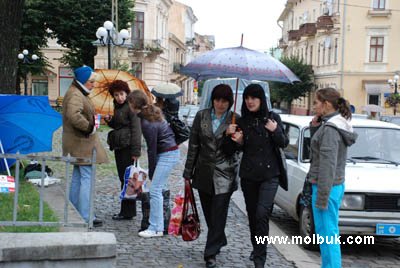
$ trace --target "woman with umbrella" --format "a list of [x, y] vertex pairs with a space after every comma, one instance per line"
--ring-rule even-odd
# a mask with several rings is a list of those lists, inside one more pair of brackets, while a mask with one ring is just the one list
[[[263, 88], [257, 84], [250, 84], [245, 89], [243, 93], [244, 102], [242, 103], [241, 116], [238, 120], [237, 124], [231, 124], [226, 131], [227, 135], [232, 135], [225, 140], [234, 142], [237, 149], [243, 151], [243, 156], [241, 161], [239, 175], [241, 179], [241, 187], [244, 195], [249, 222], [250, 231], [253, 250], [249, 258], [253, 260], [256, 268], [264, 267], [266, 260], [266, 244], [257, 244], [255, 236], [268, 236], [269, 230], [269, 219], [275, 195], [277, 191], [278, 185], [287, 190], [287, 178], [284, 159], [279, 149], [286, 147], [288, 143], [288, 139], [283, 131], [283, 127], [279, 115], [268, 110], [265, 94]], [[226, 148], [234, 146], [232, 144]]]
[[232, 150], [226, 153], [222, 151], [222, 148], [225, 135], [225, 131], [231, 122], [233, 114], [230, 109], [233, 104], [233, 95], [232, 90], [229, 85], [221, 84], [214, 87], [211, 96], [211, 107], [200, 111], [196, 114], [191, 131], [187, 156], [183, 177], [186, 179], [191, 179], [193, 183], [193, 187], [198, 189], [201, 204], [208, 228], [207, 240], [204, 252], [204, 258], [206, 262], [206, 267], [216, 267], [216, 256], [220, 251], [222, 247], [227, 245], [227, 239], [224, 231], [227, 217], [229, 204], [232, 193], [237, 189], [237, 170], [239, 162], [238, 155]]
[[[114, 150], [115, 158], [118, 174], [122, 189], [124, 185], [124, 179], [125, 169], [140, 157], [141, 151], [141, 131], [140, 120], [130, 109], [127, 100], [127, 96], [130, 92], [128, 83], [121, 80], [115, 80], [109, 84], [109, 92], [114, 100], [114, 116], [105, 116], [105, 121], [113, 130], [109, 132], [107, 141], [110, 147], [110, 150]], [[136, 216], [136, 203], [135, 199], [123, 199], [121, 202], [120, 212], [113, 215], [112, 220], [130, 220], [134, 216]]]

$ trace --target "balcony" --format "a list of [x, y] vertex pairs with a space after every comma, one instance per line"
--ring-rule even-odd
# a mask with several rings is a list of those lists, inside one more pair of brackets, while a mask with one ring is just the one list
[[318, 17], [316, 25], [316, 27], [319, 31], [319, 29], [326, 30], [332, 29], [334, 25], [333, 21], [332, 16], [327, 15], [323, 15], [323, 16]]
[[299, 30], [292, 30], [288, 31], [288, 40], [291, 41], [296, 41], [300, 40], [301, 36]]
[[315, 36], [316, 32], [317, 32], [316, 23], [307, 23], [300, 25], [299, 31], [301, 36]]
[[129, 50], [133, 51], [135, 53], [141, 52], [143, 53], [150, 54], [154, 54], [158, 55], [163, 53], [163, 49], [162, 49], [160, 40], [156, 39], [149, 40], [147, 39], [132, 39], [132, 46]]
[[287, 48], [288, 45], [282, 37], [280, 40], [279, 38], [279, 48], [283, 49]]

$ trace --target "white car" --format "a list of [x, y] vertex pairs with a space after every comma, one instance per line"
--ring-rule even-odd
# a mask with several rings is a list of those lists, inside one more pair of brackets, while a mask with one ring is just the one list
[[196, 115], [199, 110], [199, 107], [198, 106], [195, 106], [191, 107], [188, 115], [186, 119], [186, 121], [189, 127], [192, 127], [193, 122]]
[[[341, 234], [365, 235], [400, 236], [400, 126], [380, 121], [354, 118], [352, 122], [354, 130], [359, 134], [357, 141], [348, 149], [348, 161], [346, 166], [345, 193], [339, 212], [339, 225]], [[310, 136], [309, 123], [313, 117], [307, 116], [281, 115], [285, 130], [289, 138], [289, 145], [284, 150], [287, 158], [288, 178], [288, 192], [279, 188], [274, 202], [299, 222], [299, 229], [302, 236], [311, 236], [314, 232], [311, 209], [300, 206], [299, 201], [306, 175], [310, 165]]]

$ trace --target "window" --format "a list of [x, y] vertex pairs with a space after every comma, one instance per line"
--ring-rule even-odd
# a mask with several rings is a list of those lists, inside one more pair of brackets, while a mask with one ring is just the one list
[[368, 104], [380, 105], [379, 103], [380, 95], [376, 94], [369, 94], [368, 97]]
[[322, 65], [325, 65], [325, 60], [326, 48], [324, 43], [323, 42], [323, 46], [322, 59]]
[[67, 67], [60, 67], [59, 70], [59, 88], [60, 90], [59, 95], [63, 98], [69, 88], [74, 78], [73, 72], [71, 68]]
[[328, 64], [331, 64], [331, 56], [332, 52], [330, 51], [332, 51], [331, 46], [331, 44], [328, 49]]
[[309, 64], [312, 65], [313, 63], [313, 46], [310, 46], [310, 57]]
[[385, 2], [387, 1], [383, 0], [373, 0], [373, 9], [376, 10], [384, 10], [385, 8]]
[[140, 62], [132, 62], [132, 69], [135, 77], [140, 78], [138, 79], [143, 79], [142, 76], [142, 63]]
[[134, 47], [142, 49], [144, 48], [144, 12], [135, 12], [135, 20], [132, 27], [132, 43]]
[[304, 130], [303, 138], [302, 155], [302, 159], [300, 159], [304, 162], [309, 162], [310, 160], [311, 142], [311, 140], [310, 129], [308, 128]]
[[383, 56], [384, 38], [382, 37], [371, 37], [370, 46], [370, 62], [382, 62], [383, 60]]
[[338, 38], [336, 38], [335, 41], [334, 56], [334, 63], [337, 63], [338, 61]]
[[32, 95], [37, 96], [47, 96], [48, 94], [48, 81], [46, 80], [33, 80], [32, 83]]
[[321, 65], [320, 62], [320, 57], [321, 59], [320, 55], [321, 49], [320, 48], [321, 46], [319, 42], [318, 44], [318, 56], [317, 65]]
[[298, 159], [298, 155], [299, 137], [300, 131], [298, 127], [292, 126], [294, 125], [285, 124], [284, 126], [285, 132], [289, 139], [289, 143], [287, 147], [284, 149], [285, 155], [287, 159], [292, 159], [296, 160]]

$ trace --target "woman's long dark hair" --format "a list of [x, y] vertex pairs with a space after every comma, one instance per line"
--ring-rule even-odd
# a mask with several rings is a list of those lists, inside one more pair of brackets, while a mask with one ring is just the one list
[[128, 101], [130, 105], [136, 109], [140, 109], [141, 110], [141, 114], [143, 118], [151, 122], [160, 121], [164, 120], [163, 114], [160, 108], [159, 108], [153, 104], [150, 103], [148, 98], [146, 94], [140, 90], [133, 90], [128, 96]]
[[339, 92], [336, 89], [332, 88], [325, 88], [317, 90], [316, 94], [316, 98], [320, 101], [322, 102], [326, 101], [332, 104], [333, 108], [340, 113], [343, 117], [347, 119], [351, 119], [352, 115], [349, 102], [342, 97], [341, 97]]
[[[250, 84], [244, 89], [243, 96], [243, 100], [241, 110], [241, 116], [244, 117], [251, 116], [256, 117], [262, 119], [269, 116], [269, 112], [268, 108], [265, 94], [264, 90], [261, 85], [257, 84]], [[255, 112], [250, 112], [247, 107], [245, 100], [248, 96], [259, 98], [261, 101], [260, 107], [259, 111]]]

